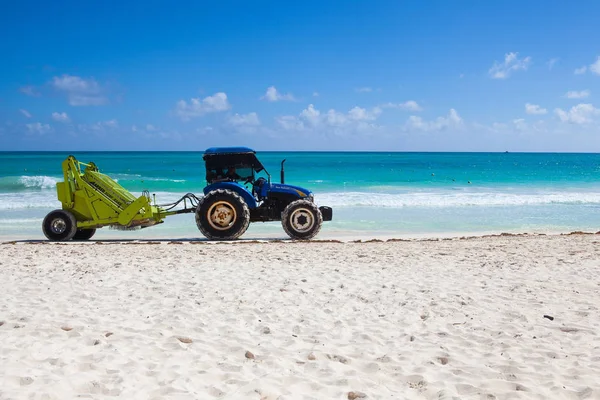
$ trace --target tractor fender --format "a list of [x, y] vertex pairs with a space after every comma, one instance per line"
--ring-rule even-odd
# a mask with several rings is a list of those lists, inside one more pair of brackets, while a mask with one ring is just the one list
[[249, 209], [253, 209], [257, 207], [257, 202], [253, 195], [243, 186], [237, 183], [233, 182], [217, 182], [207, 186], [203, 190], [205, 195], [212, 191], [219, 189], [224, 189], [233, 191], [242, 197], [246, 203]]

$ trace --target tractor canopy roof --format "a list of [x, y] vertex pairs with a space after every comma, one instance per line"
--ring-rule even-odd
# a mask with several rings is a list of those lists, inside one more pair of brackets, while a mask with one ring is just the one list
[[234, 154], [247, 153], [251, 153], [255, 154], [255, 151], [247, 147], [212, 147], [205, 150], [205, 155], [215, 155]]
[[251, 168], [257, 173], [263, 171], [265, 168], [256, 156], [256, 152], [250, 148], [244, 147], [212, 147], [205, 150], [203, 157], [205, 162], [207, 171], [225, 169], [232, 167], [239, 168]]

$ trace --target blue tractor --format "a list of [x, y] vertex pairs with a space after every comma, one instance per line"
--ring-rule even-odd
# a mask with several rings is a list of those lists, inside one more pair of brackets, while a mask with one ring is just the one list
[[[197, 225], [202, 234], [209, 239], [229, 240], [236, 239], [243, 235], [251, 222], [281, 221], [285, 232], [293, 239], [307, 240], [316, 236], [321, 228], [322, 222], [332, 220], [332, 208], [324, 206], [318, 207], [314, 201], [313, 193], [308, 189], [284, 183], [284, 159], [281, 163], [281, 183], [272, 183], [270, 175], [256, 156], [256, 151], [246, 147], [207, 148], [203, 156], [205, 162], [207, 186], [203, 190], [205, 196], [200, 199], [195, 212]], [[266, 177], [258, 176], [262, 172]]]

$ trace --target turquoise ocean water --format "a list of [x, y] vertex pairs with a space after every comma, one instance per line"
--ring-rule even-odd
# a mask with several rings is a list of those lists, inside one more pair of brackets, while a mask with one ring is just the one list
[[[313, 190], [318, 205], [328, 205], [334, 208], [334, 221], [324, 224], [320, 238], [397, 236], [430, 236], [514, 232], [556, 233], [579, 230], [596, 232], [600, 230], [600, 154], [492, 153], [358, 153], [316, 152], [259, 152], [259, 157], [270, 173], [273, 181], [279, 182], [279, 162], [286, 158], [286, 183], [300, 185]], [[55, 193], [55, 183], [61, 180], [61, 162], [71, 153], [61, 152], [0, 152], [0, 236], [4, 239], [42, 239], [41, 221], [48, 212], [60, 206]], [[77, 159], [84, 162], [94, 161], [100, 169], [137, 196], [145, 189], [155, 194], [159, 204], [174, 201], [189, 191], [200, 195], [205, 184], [201, 152], [74, 152]], [[169, 217], [163, 225], [136, 231], [119, 231], [104, 229], [98, 231], [97, 238], [201, 238], [192, 213]], [[252, 224], [244, 238], [286, 238], [279, 222]]]

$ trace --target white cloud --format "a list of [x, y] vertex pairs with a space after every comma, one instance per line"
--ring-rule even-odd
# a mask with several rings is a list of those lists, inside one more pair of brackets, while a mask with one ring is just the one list
[[[142, 126], [132, 125], [130, 129], [134, 133], [136, 137], [152, 140], [158, 139], [181, 140], [183, 136], [176, 131], [166, 131], [152, 124], [146, 124]], [[102, 132], [108, 129], [117, 129], [119, 124], [114, 120], [94, 124], [91, 128], [93, 130]]]
[[231, 107], [228, 101], [227, 96], [224, 92], [219, 92], [211, 96], [205, 97], [204, 99], [196, 98], [192, 98], [189, 103], [184, 100], [177, 101], [175, 112], [182, 120], [188, 120], [192, 118], [199, 117], [209, 113], [222, 112], [230, 109]]
[[261, 123], [257, 113], [256, 112], [252, 112], [247, 114], [236, 114], [232, 116], [228, 119], [228, 124], [236, 131], [243, 134], [251, 134], [256, 133]]
[[59, 77], [55, 76], [52, 81], [52, 84], [56, 90], [60, 91], [67, 94], [69, 104], [73, 106], [96, 106], [108, 103], [108, 99], [103, 95], [103, 91], [99, 84], [92, 78], [86, 79], [81, 78], [81, 77], [65, 74]]
[[283, 116], [279, 117], [276, 117], [276, 121], [281, 127], [283, 129], [287, 131], [301, 131], [305, 129], [304, 123], [295, 116]]
[[589, 71], [597, 75], [600, 75], [600, 55], [595, 62], [589, 66]]
[[321, 114], [319, 110], [315, 109], [313, 104], [310, 104], [307, 108], [300, 113], [300, 116], [307, 121], [310, 125], [315, 126], [317, 126], [320, 122], [321, 118]]
[[34, 133], [36, 134], [43, 135], [52, 131], [53, 130], [49, 124], [43, 124], [39, 122], [35, 122], [37, 123], [26, 124], [26, 127], [29, 133]]
[[380, 107], [375, 107], [370, 111], [366, 110], [366, 109], [356, 106], [348, 112], [348, 119], [355, 121], [372, 121], [378, 118], [382, 111]]
[[355, 91], [359, 93], [366, 93], [371, 92], [374, 90], [370, 87], [359, 87], [361, 88], [356, 88]]
[[83, 132], [91, 132], [100, 133], [105, 132], [108, 130], [116, 130], [119, 126], [117, 119], [111, 119], [113, 120], [101, 121], [91, 124], [82, 124], [78, 125], [79, 130]]
[[410, 116], [406, 124], [406, 128], [410, 130], [419, 130], [429, 132], [434, 131], [438, 131], [453, 127], [455, 128], [463, 125], [463, 121], [455, 109], [450, 109], [448, 116], [444, 117], [439, 117], [436, 119], [431, 121], [427, 121], [422, 118], [418, 116]]
[[593, 117], [600, 114], [600, 109], [596, 108], [591, 104], [582, 103], [572, 107], [569, 111], [565, 111], [559, 108], [555, 109], [556, 114], [562, 122], [566, 122], [580, 125], [585, 124], [592, 122]]
[[27, 118], [32, 118], [32, 116], [28, 111], [24, 109], [20, 109], [19, 111]]
[[526, 57], [522, 59], [518, 59], [518, 53], [516, 52], [506, 53], [505, 58], [503, 63], [494, 62], [494, 64], [488, 72], [493, 79], [505, 79], [509, 77], [512, 72], [520, 70], [527, 70], [531, 62], [531, 57]]
[[578, 99], [585, 98], [589, 97], [591, 93], [590, 90], [584, 90], [580, 91], [568, 91], [564, 96], [570, 99]]
[[62, 77], [53, 77], [53, 84], [57, 89], [69, 92], [83, 92], [87, 93], [94, 92], [94, 93], [99, 91], [99, 86], [97, 82], [93, 79], [86, 80], [81, 78], [81, 77], [64, 74]]
[[196, 132], [203, 135], [209, 134], [211, 134], [214, 132], [214, 128], [210, 126], [206, 126], [206, 127], [198, 128], [197, 127]]
[[315, 97], [319, 97], [320, 96], [319, 92], [315, 92], [317, 91], [313, 92], [312, 96]]
[[487, 131], [496, 135], [508, 135], [516, 133], [523, 133], [527, 134], [536, 133], [548, 133], [548, 128], [545, 121], [541, 120], [533, 122], [527, 122], [523, 117], [506, 122], [495, 122], [490, 125], [485, 125], [475, 122], [470, 125], [477, 130]]
[[252, 112], [247, 114], [237, 114], [237, 113], [229, 118], [229, 123], [234, 126], [256, 126], [260, 125], [260, 121], [256, 112]]
[[68, 113], [62, 112], [63, 113], [53, 112], [52, 115], [52, 119], [59, 122], [65, 122], [65, 123], [70, 121], [70, 119], [67, 114]]
[[524, 119], [520, 118], [521, 119], [516, 119], [512, 121], [513, 124], [516, 130], [521, 131], [526, 131], [528, 126]]
[[290, 93], [284, 94], [280, 93], [274, 86], [271, 86], [267, 88], [265, 95], [260, 98], [264, 100], [271, 102], [284, 101], [295, 101], [295, 100], [294, 96]]
[[69, 97], [69, 104], [72, 106], [98, 106], [102, 105], [107, 104], [108, 100], [104, 97], [100, 96], [88, 95], [75, 94], [71, 94]]
[[526, 103], [525, 106], [525, 110], [527, 114], [534, 115], [539, 115], [548, 113], [546, 109], [534, 104]]
[[395, 108], [410, 111], [422, 111], [422, 108], [416, 101], [410, 100], [403, 103], [387, 103], [380, 106], [383, 108]]
[[20, 92], [24, 94], [29, 96], [36, 97], [40, 96], [40, 93], [36, 91], [36, 89], [32, 86], [24, 86], [19, 89]]
[[600, 75], [600, 56], [598, 56], [595, 62], [594, 62], [588, 66], [583, 66], [574, 70], [574, 74], [579, 75], [586, 73], [588, 70], [588, 68], [591, 73], [598, 75]]
[[[149, 139], [153, 140], [158, 138], [162, 139], [177, 140], [181, 140], [182, 136], [179, 132], [172, 130], [165, 130], [158, 126], [151, 124], [146, 124], [141, 126], [135, 125], [131, 125], [131, 131], [138, 137]], [[97, 125], [92, 128], [98, 131], [105, 131], [108, 129], [117, 129], [119, 125], [118, 125], [117, 121], [111, 120], [113, 121], [106, 121], [103, 123], [95, 124]], [[114, 121], [114, 123], [110, 122]]]
[[373, 127], [372, 122], [376, 120], [382, 112], [381, 108], [375, 107], [370, 110], [356, 106], [351, 109], [346, 113], [341, 112], [331, 109], [326, 112], [322, 112], [315, 108], [312, 103], [297, 116], [284, 116], [276, 118], [276, 122], [285, 130], [305, 131], [306, 130], [320, 131], [325, 132], [332, 129], [338, 133], [350, 133], [353, 131], [363, 131]]
[[100, 124], [102, 126], [114, 129], [118, 127], [118, 123], [117, 120], [114, 119], [106, 121], [97, 123]]
[[326, 125], [330, 127], [341, 127], [347, 124], [349, 119], [344, 113], [337, 111], [331, 108], [324, 116], [324, 120]]
[[554, 66], [559, 60], [559, 58], [551, 58], [547, 63], [549, 70], [552, 70]]

